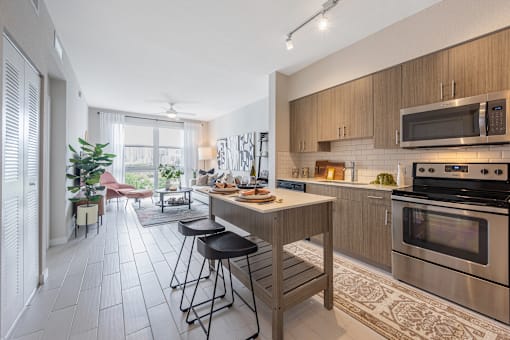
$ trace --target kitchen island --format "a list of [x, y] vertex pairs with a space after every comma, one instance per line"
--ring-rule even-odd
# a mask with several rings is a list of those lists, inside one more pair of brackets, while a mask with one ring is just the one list
[[[333, 267], [332, 202], [336, 199], [332, 197], [275, 189], [274, 193], [281, 202], [275, 201], [268, 203], [248, 203], [236, 201], [235, 195], [226, 196], [213, 194], [209, 195], [210, 218], [218, 217], [250, 233], [249, 238], [258, 244], [259, 251], [250, 257], [255, 293], [259, 299], [272, 308], [272, 339], [283, 339], [283, 314], [286, 310], [320, 292], [324, 291], [324, 307], [331, 310], [333, 306], [333, 288], [332, 283]], [[323, 234], [323, 268], [319, 268], [285, 251], [283, 246], [315, 235]], [[249, 284], [245, 259], [232, 260], [232, 273], [248, 288]]]

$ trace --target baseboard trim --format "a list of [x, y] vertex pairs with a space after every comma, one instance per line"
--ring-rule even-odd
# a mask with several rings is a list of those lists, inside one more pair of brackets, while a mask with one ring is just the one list
[[50, 247], [66, 244], [67, 243], [69, 238], [67, 237], [61, 237], [59, 238], [51, 239], [49, 243]]

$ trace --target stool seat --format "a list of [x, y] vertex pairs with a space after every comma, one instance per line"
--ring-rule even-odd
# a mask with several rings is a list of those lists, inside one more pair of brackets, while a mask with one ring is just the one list
[[203, 219], [188, 221], [178, 221], [178, 231], [184, 236], [200, 236], [222, 232], [225, 230], [225, 227], [219, 224], [213, 220], [207, 218]]
[[212, 260], [227, 259], [244, 256], [254, 253], [258, 250], [258, 246], [251, 241], [230, 231], [226, 231], [221, 233], [199, 238], [197, 244], [197, 250], [204, 258]]

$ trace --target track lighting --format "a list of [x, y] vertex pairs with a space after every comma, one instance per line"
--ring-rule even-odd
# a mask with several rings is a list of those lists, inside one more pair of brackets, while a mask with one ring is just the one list
[[290, 35], [289, 35], [286, 40], [286, 46], [287, 50], [292, 50], [294, 47], [292, 39]]
[[292, 50], [294, 47], [292, 39], [292, 35], [310, 22], [317, 18], [317, 17], [321, 16], [318, 22], [318, 30], [325, 31], [329, 26], [329, 22], [327, 16], [326, 18], [326, 13], [330, 10], [337, 5], [340, 0], [329, 0], [322, 4], [322, 9], [317, 12], [294, 29], [287, 34], [286, 42], [286, 46], [287, 50]]
[[318, 22], [318, 28], [320, 31], [324, 31], [328, 29], [329, 24], [329, 20], [328, 19], [325, 15], [324, 12]]

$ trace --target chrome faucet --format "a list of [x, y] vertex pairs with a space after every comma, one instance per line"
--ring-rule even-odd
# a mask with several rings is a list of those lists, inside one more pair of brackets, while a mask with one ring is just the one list
[[[344, 169], [344, 174], [346, 169], [350, 169], [351, 171], [350, 176], [351, 174], [350, 182], [354, 182], [355, 177], [355, 173], [356, 169], [355, 162], [353, 161], [351, 161], [351, 165], [349, 166], [345, 166]], [[344, 175], [344, 179], [345, 181], [345, 177]]]

